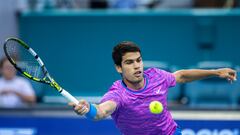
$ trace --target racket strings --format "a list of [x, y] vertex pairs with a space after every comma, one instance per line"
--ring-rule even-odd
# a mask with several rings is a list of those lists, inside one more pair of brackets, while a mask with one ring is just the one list
[[27, 72], [30, 75], [35, 78], [43, 79], [45, 76], [41, 66], [40, 65], [35, 58], [29, 51], [29, 50], [25, 48], [20, 44], [16, 41], [8, 41], [7, 43], [6, 50], [10, 57], [15, 63], [17, 67], [21, 69], [23, 72]]
[[17, 61], [19, 57], [19, 48], [14, 41], [8, 41], [8, 43], [7, 50], [8, 54], [13, 61]]
[[22, 70], [26, 72], [32, 76], [36, 78], [43, 78], [44, 76], [42, 74], [42, 70], [38, 63], [33, 62], [29, 60], [30, 61], [23, 61], [20, 60], [17, 62], [18, 68], [19, 66]]

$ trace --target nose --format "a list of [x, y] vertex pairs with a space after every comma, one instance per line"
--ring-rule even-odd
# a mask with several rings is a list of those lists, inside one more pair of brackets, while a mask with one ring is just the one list
[[135, 61], [133, 67], [134, 65], [134, 69], [139, 69], [140, 67], [140, 63]]

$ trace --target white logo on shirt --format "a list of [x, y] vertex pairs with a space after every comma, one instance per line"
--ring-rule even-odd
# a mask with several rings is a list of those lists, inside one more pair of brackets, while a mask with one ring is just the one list
[[162, 91], [161, 92], [158, 88], [158, 90], [156, 90], [156, 94], [164, 94], [166, 92]]

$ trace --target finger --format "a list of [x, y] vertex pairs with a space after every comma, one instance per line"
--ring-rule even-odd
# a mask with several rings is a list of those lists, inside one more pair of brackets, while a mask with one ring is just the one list
[[77, 111], [77, 112], [79, 115], [83, 115], [84, 108], [82, 109]]
[[84, 115], [88, 113], [89, 111], [89, 109], [87, 108], [85, 109], [84, 109], [83, 113], [82, 111], [83, 115]]
[[227, 75], [227, 78], [230, 82], [231, 80], [231, 83], [234, 83], [232, 82], [238, 80], [237, 79], [237, 75], [235, 71], [232, 72]]
[[236, 75], [236, 72], [234, 71], [232, 71], [228, 73], [229, 75], [234, 76]]
[[79, 104], [84, 105], [88, 106], [86, 105], [88, 105], [87, 101], [83, 100], [79, 100]]
[[78, 114], [81, 115], [83, 115], [87, 113], [88, 112], [88, 108], [84, 107], [82, 108], [79, 110], [78, 109]]
[[227, 76], [226, 80], [227, 79], [231, 84], [233, 80], [233, 78], [231, 76]]
[[74, 107], [75, 105], [75, 103], [71, 102], [69, 102], [68, 105]]
[[236, 78], [234, 75], [229, 75], [230, 80], [234, 81]]
[[237, 72], [235, 71], [232, 73], [229, 74], [233, 77], [233, 81], [236, 81], [237, 79]]
[[80, 104], [74, 107], [75, 112], [80, 113], [85, 109], [86, 109], [86, 106]]
[[80, 105], [76, 105], [74, 108], [75, 111], [81, 110], [83, 107], [83, 105], [79, 104]]
[[85, 100], [79, 100], [79, 104], [85, 103]]
[[227, 78], [227, 81], [232, 84], [233, 81], [229, 78]]
[[77, 110], [81, 112], [85, 110], [86, 109], [88, 108], [84, 105], [83, 105]]
[[81, 113], [83, 115], [84, 115], [89, 112], [89, 108], [84, 108]]
[[85, 100], [80, 100], [79, 103], [80, 104], [84, 105], [86, 108], [89, 108], [89, 103]]

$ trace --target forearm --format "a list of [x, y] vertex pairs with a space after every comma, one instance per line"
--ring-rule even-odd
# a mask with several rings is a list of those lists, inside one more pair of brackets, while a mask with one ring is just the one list
[[205, 78], [219, 76], [219, 74], [218, 70], [209, 70], [195, 69], [192, 69], [188, 70], [180, 70], [175, 72], [174, 74], [176, 78], [177, 82], [181, 83], [192, 82], [190, 81], [200, 80]]
[[[87, 118], [89, 116], [87, 116], [89, 112], [91, 115], [92, 109], [95, 109], [96, 113], [96, 116], [93, 117], [94, 120], [100, 120], [105, 118], [109, 116], [114, 112], [116, 107], [116, 103], [112, 101], [107, 101], [98, 105], [94, 104], [90, 105], [90, 109], [88, 113], [86, 114]], [[93, 112], [92, 114], [94, 114]]]
[[99, 106], [96, 106], [97, 110], [97, 114], [95, 118], [93, 119], [96, 120], [101, 120], [111, 115], [112, 112], [108, 111], [107, 111], [103, 109]]
[[85, 100], [79, 100], [79, 102], [80, 103], [76, 104], [72, 102], [69, 103], [70, 106], [74, 107], [74, 111], [79, 115], [85, 115], [88, 119], [93, 120], [100, 120], [107, 117], [112, 114], [115, 110], [117, 105], [114, 101], [109, 101], [111, 100], [102, 103], [98, 105], [89, 103]]
[[23, 93], [16, 92], [16, 96], [17, 94], [23, 101], [31, 104], [36, 102], [36, 97], [33, 95], [30, 96], [22, 94]]

